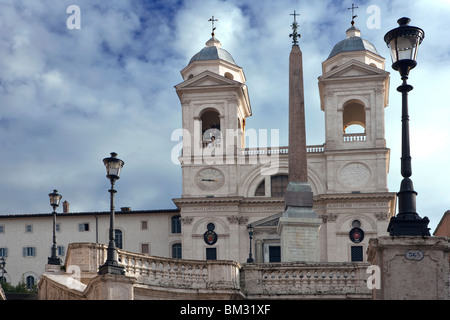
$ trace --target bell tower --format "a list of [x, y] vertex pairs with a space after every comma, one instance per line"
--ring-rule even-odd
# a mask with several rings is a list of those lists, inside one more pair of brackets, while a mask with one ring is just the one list
[[361, 38], [361, 33], [352, 20], [352, 25], [346, 32], [346, 38], [335, 45], [327, 59], [322, 64], [323, 73], [319, 78], [319, 88], [321, 108], [325, 113], [326, 138], [324, 149], [327, 155], [328, 179], [328, 184], [327, 188], [329, 192], [380, 192], [387, 191], [387, 176], [389, 161], [389, 151], [386, 147], [385, 132], [385, 119], [384, 110], [388, 104], [389, 82], [389, 73], [384, 70], [385, 60], [370, 42]]
[[212, 37], [206, 42], [205, 47], [193, 56], [186, 67], [181, 72], [184, 81], [175, 87], [177, 93], [181, 103], [182, 111], [183, 145], [182, 154], [179, 159], [181, 163], [183, 175], [183, 197], [228, 196], [236, 195], [238, 191], [236, 175], [237, 171], [237, 158], [241, 149], [245, 147], [244, 131], [245, 127], [245, 119], [252, 114], [245, 76], [242, 68], [237, 65], [229, 52], [223, 49], [221, 43], [215, 36], [213, 27]]

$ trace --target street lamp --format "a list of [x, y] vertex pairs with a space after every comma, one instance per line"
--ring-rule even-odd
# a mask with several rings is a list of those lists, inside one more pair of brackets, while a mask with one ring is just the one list
[[421, 218], [416, 212], [416, 198], [417, 192], [414, 190], [412, 181], [410, 177], [412, 173], [410, 149], [408, 102], [408, 92], [414, 88], [407, 83], [409, 73], [417, 64], [416, 59], [419, 46], [424, 38], [424, 31], [417, 27], [409, 26], [410, 18], [403, 17], [397, 21], [400, 26], [386, 33], [384, 40], [390, 49], [392, 61], [392, 68], [400, 73], [403, 83], [397, 89], [402, 95], [402, 143], [401, 172], [403, 179], [401, 183], [400, 190], [397, 194], [398, 200], [398, 213], [396, 217], [392, 217], [387, 230], [391, 236], [430, 236], [428, 225], [429, 221], [428, 217]]
[[247, 227], [249, 235], [250, 247], [249, 252], [249, 256], [247, 260], [247, 263], [254, 263], [254, 259], [252, 257], [252, 241], [254, 232], [253, 231], [253, 227], [250, 223]]
[[51, 251], [51, 257], [48, 258], [48, 264], [51, 265], [61, 265], [61, 261], [59, 257], [57, 255], [56, 232], [56, 209], [59, 205], [60, 201], [62, 197], [61, 195], [57, 193], [57, 190], [53, 190], [53, 192], [48, 195], [50, 200], [50, 205], [52, 206], [53, 210], [53, 243]]
[[118, 191], [114, 190], [114, 185], [116, 181], [120, 178], [120, 173], [124, 163], [123, 161], [117, 158], [117, 153], [112, 152], [111, 157], [102, 159], [107, 171], [106, 177], [110, 180], [111, 184], [110, 195], [110, 219], [109, 238], [109, 242], [107, 250], [107, 259], [103, 265], [99, 267], [99, 271], [98, 273], [102, 275], [106, 274], [110, 274], [121, 275], [125, 274], [124, 267], [118, 263], [117, 253], [115, 241], [115, 213], [114, 194]]

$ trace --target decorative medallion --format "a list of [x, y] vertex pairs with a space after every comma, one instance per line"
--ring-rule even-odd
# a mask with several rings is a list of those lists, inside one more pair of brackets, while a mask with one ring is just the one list
[[351, 230], [349, 233], [350, 240], [355, 243], [359, 243], [363, 241], [364, 237], [364, 231], [361, 229], [357, 227], [356, 227], [352, 229]]
[[208, 229], [204, 234], [204, 240], [206, 244], [211, 245], [215, 244], [217, 241], [218, 237], [214, 230], [215, 229], [215, 225], [213, 223], [209, 223], [207, 226], [207, 230]]
[[370, 178], [370, 172], [369, 168], [365, 165], [361, 163], [350, 163], [343, 168], [340, 173], [339, 178], [340, 182], [345, 186], [351, 188], [356, 188], [361, 187], [368, 183]]

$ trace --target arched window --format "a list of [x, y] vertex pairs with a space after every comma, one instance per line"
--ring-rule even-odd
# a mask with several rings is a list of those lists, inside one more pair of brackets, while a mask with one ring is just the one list
[[115, 243], [117, 248], [122, 249], [123, 249], [123, 234], [122, 230], [116, 229], [115, 230]]
[[[268, 196], [275, 197], [283, 197], [285, 193], [288, 183], [288, 175], [275, 175], [277, 176], [272, 176], [270, 180], [270, 195]], [[255, 192], [255, 196], [265, 196], [266, 194], [266, 187], [265, 180], [263, 180], [258, 186]]]
[[229, 79], [234, 80], [234, 77], [231, 73], [227, 72], [224, 74], [225, 77]]
[[29, 290], [33, 289], [33, 288], [35, 284], [35, 278], [32, 276], [30, 275], [26, 277], [26, 285]]
[[220, 126], [220, 121], [219, 112], [211, 110], [204, 113], [201, 117], [202, 127], [203, 143], [203, 147], [215, 146], [219, 143], [221, 139]]
[[265, 196], [265, 180], [263, 180], [259, 185], [256, 190], [255, 195], [256, 196]]
[[366, 118], [364, 105], [362, 103], [353, 100], [345, 104], [343, 110], [343, 128], [344, 134], [364, 134], [366, 126]]
[[176, 234], [181, 233], [181, 226], [180, 215], [175, 215], [171, 217], [171, 233]]
[[286, 175], [279, 175], [275, 176], [271, 176], [271, 196], [274, 197], [283, 197], [285, 193], [288, 183], [288, 176]]
[[182, 244], [180, 243], [176, 243], [172, 245], [172, 258], [181, 259], [182, 257]]

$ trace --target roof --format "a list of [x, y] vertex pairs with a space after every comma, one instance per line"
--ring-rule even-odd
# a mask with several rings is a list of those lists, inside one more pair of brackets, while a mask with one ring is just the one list
[[347, 38], [341, 41], [334, 46], [328, 58], [328, 59], [342, 52], [359, 51], [364, 51], [366, 50], [379, 55], [375, 47], [372, 43], [367, 40], [363, 39], [359, 36], [360, 32], [356, 27], [353, 26], [347, 30]]
[[[117, 215], [124, 215], [145, 214], [168, 213], [178, 213], [181, 211], [178, 209], [162, 209], [158, 210], [122, 210], [114, 212]], [[4, 215], [0, 214], [0, 219], [21, 218], [45, 217], [50, 217], [54, 214], [50, 213], [33, 213], [29, 214], [8, 214]], [[102, 211], [100, 212], [83, 212], [57, 213], [57, 217], [66, 216], [88, 216], [105, 215], [109, 215], [111, 211]]]
[[216, 60], [223, 60], [236, 65], [235, 61], [229, 52], [221, 48], [220, 42], [217, 38], [213, 37], [206, 42], [206, 46], [201, 50], [193, 56], [189, 62], [189, 65], [195, 61]]

